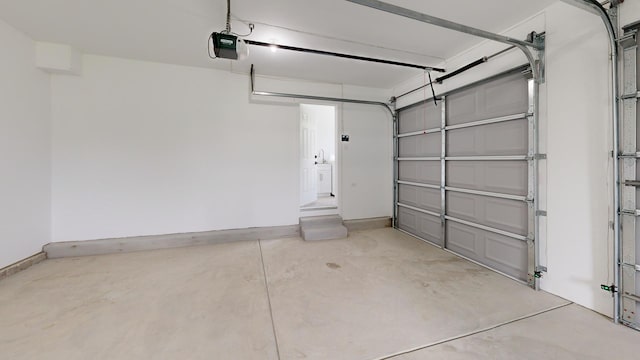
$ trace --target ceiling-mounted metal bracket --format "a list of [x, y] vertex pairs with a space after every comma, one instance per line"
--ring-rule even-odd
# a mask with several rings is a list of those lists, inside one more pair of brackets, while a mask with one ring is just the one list
[[538, 33], [534, 31], [527, 36], [527, 41], [535, 44], [534, 50], [535, 52], [535, 65], [537, 69], [537, 78], [534, 80], [541, 84], [545, 82], [546, 75], [545, 52], [545, 42], [546, 38], [545, 33]]

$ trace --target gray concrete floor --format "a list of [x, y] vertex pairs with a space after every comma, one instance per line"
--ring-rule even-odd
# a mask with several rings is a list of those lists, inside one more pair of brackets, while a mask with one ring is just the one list
[[78, 258], [48, 260], [0, 282], [0, 359], [426, 359], [637, 359], [640, 355], [640, 333], [614, 324], [600, 315], [543, 292], [535, 292], [511, 280], [391, 229], [351, 233], [349, 239], [307, 243], [299, 239], [284, 239]]

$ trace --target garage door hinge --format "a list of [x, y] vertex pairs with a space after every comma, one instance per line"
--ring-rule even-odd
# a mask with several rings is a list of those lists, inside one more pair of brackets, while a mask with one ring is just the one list
[[545, 154], [536, 154], [535, 156], [534, 154], [534, 159], [539, 160], [545, 160], [547, 159], [547, 155]]
[[547, 211], [541, 210], [537, 210], [536, 212], [536, 216], [542, 216], [546, 217], [547, 215]]

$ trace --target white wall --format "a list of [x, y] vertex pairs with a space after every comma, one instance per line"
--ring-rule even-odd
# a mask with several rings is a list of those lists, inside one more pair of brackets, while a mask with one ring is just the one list
[[349, 142], [341, 142], [342, 152], [342, 166], [339, 174], [343, 175], [340, 195], [342, 203], [342, 216], [346, 219], [352, 219], [391, 216], [393, 207], [392, 139], [392, 124], [389, 113], [384, 108], [349, 104], [342, 106], [343, 118], [341, 134], [348, 134], [350, 138]]
[[[61, 241], [191, 232], [225, 229], [296, 224], [298, 220], [299, 176], [298, 146], [299, 106], [295, 101], [249, 97], [249, 76], [220, 71], [96, 56], [83, 56], [83, 77], [53, 76], [53, 241]], [[380, 146], [379, 141], [390, 142], [390, 118], [381, 110], [359, 106], [343, 111], [342, 122], [356, 140], [345, 153], [342, 172], [344, 181], [355, 186], [344, 195], [345, 218], [360, 218], [391, 215], [390, 147]], [[255, 84], [261, 90], [307, 92], [324, 95], [346, 92], [348, 87], [262, 79]], [[370, 161], [361, 161], [360, 154], [365, 154]], [[366, 203], [353, 203], [366, 196]]]
[[613, 305], [611, 296], [600, 289], [600, 284], [611, 283], [613, 279], [606, 275], [612, 271], [610, 234], [608, 225], [609, 219], [609, 202], [612, 193], [608, 186], [609, 173], [610, 129], [610, 97], [608, 56], [609, 52], [608, 39], [603, 23], [598, 17], [562, 3], [553, 6], [547, 13], [548, 50], [547, 55], [547, 110], [548, 126], [546, 135], [548, 156], [547, 167], [548, 179], [547, 208], [549, 212], [547, 232], [548, 236], [546, 254], [549, 271], [541, 283], [543, 289], [569, 299], [607, 315], [612, 316]]
[[0, 125], [0, 268], [11, 264], [41, 251], [43, 245], [50, 241], [50, 87], [49, 76], [35, 68], [35, 42], [0, 20], [0, 43], [3, 47], [0, 56]]
[[[611, 196], [609, 151], [611, 134], [610, 125], [610, 90], [607, 34], [600, 18], [564, 3], [558, 2], [528, 20], [507, 30], [504, 34], [523, 39], [529, 31], [546, 31], [546, 83], [541, 86], [540, 151], [548, 154], [548, 161], [541, 161], [541, 209], [548, 210], [548, 219], [542, 218], [540, 240], [542, 265], [546, 265], [549, 271], [540, 282], [543, 289], [605, 314], [611, 316], [613, 305], [611, 296], [600, 289], [600, 284], [612, 282], [611, 235], [608, 226], [610, 216], [609, 205]], [[525, 63], [527, 59], [518, 51], [512, 51], [457, 77], [436, 88], [437, 92], [447, 91]], [[479, 58], [499, 51], [508, 45], [492, 42], [485, 42], [449, 60], [444, 67], [453, 70]], [[394, 91], [398, 94], [420, 85], [424, 79], [417, 77], [399, 85]], [[419, 92], [402, 100], [401, 107], [424, 98], [424, 92]]]

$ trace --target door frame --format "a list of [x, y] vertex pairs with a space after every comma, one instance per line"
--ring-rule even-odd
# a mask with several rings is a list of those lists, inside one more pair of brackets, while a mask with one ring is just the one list
[[[338, 215], [342, 216], [343, 202], [342, 190], [343, 188], [343, 155], [340, 137], [344, 132], [343, 113], [343, 108], [341, 103], [326, 101], [307, 101], [298, 103], [298, 130], [297, 132], [299, 137], [298, 142], [298, 155], [297, 159], [298, 169], [298, 184], [301, 184], [300, 177], [302, 176], [300, 147], [300, 129], [302, 117], [302, 105], [311, 105], [330, 106], [335, 109], [334, 116], [335, 128], [335, 157], [336, 155], [334, 170], [337, 174], [332, 177], [336, 180], [333, 185], [333, 192], [337, 201], [336, 201], [336, 209], [307, 210], [301, 210], [299, 204], [299, 217], [331, 215]], [[300, 202], [301, 189], [298, 189], [298, 205]]]

